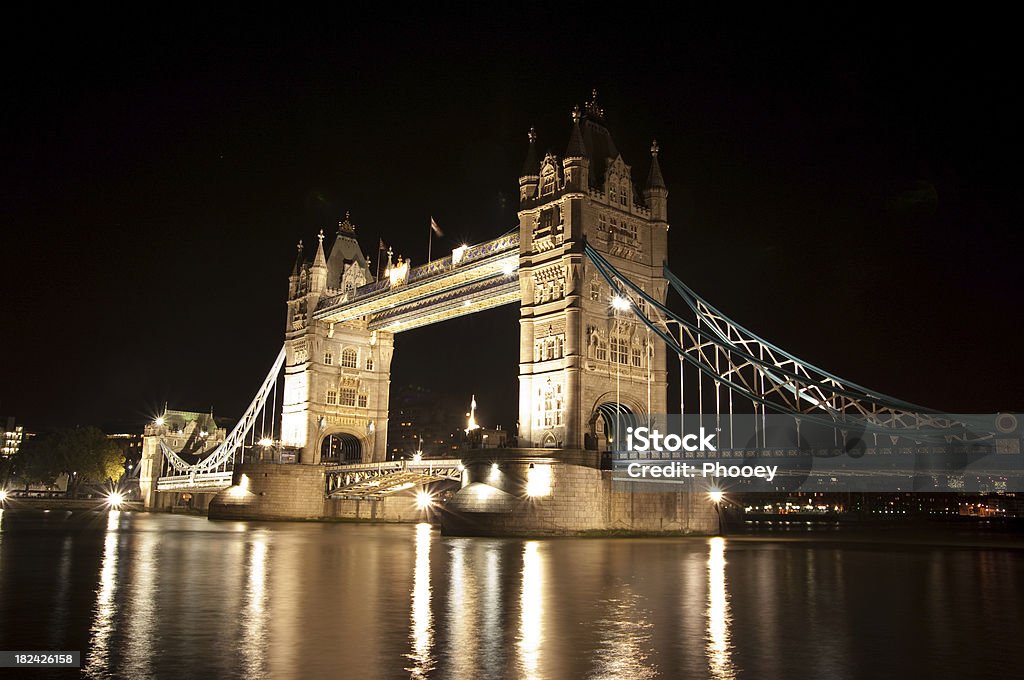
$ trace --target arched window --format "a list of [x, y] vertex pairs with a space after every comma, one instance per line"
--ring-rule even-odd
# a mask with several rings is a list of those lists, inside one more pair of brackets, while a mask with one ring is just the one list
[[341, 366], [348, 368], [357, 368], [358, 355], [355, 349], [347, 348], [342, 351], [341, 358]]
[[333, 356], [332, 352], [328, 351], [324, 353], [324, 365], [333, 365]]
[[374, 362], [372, 357], [367, 357], [365, 364], [366, 368], [366, 370], [371, 371], [374, 369]]

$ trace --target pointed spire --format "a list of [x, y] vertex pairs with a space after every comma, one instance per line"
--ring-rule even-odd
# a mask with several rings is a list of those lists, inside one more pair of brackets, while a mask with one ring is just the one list
[[573, 126], [569, 143], [566, 153], [566, 158], [583, 158], [587, 156], [583, 139], [579, 124], [581, 117], [580, 109], [577, 105], [572, 112]]
[[536, 152], [536, 135], [535, 130], [532, 126], [528, 134], [529, 143], [528, 150], [521, 174], [522, 177], [531, 176], [538, 176], [539, 169]]
[[300, 238], [297, 245], [297, 257], [292, 272], [292, 276], [298, 276], [301, 270], [303, 263], [303, 243]]
[[324, 233], [321, 228], [318, 235], [318, 246], [313, 265], [315, 267], [322, 267], [326, 268], [326, 259], [323, 247]]
[[647, 182], [647, 188], [652, 189], [659, 188], [664, 189], [665, 185], [660, 168], [658, 159], [659, 147], [657, 141], [653, 140], [651, 148], [651, 152], [652, 160]]

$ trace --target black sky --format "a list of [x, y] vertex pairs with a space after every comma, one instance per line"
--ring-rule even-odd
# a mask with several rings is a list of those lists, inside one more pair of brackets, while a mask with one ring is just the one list
[[[1024, 411], [1019, 163], [1020, 77], [1010, 31], [987, 17], [929, 17], [929, 22], [857, 15], [738, 25], [663, 21], [650, 12], [621, 17], [570, 6], [559, 16], [487, 6], [459, 18], [350, 16], [314, 40], [290, 40], [233, 29], [228, 37], [198, 39], [172, 30], [127, 38], [114, 25], [15, 26], [6, 53], [2, 336], [0, 409], [37, 430], [65, 422], [136, 428], [163, 404], [240, 415], [282, 342], [286, 286], [297, 239], [312, 243], [319, 227], [330, 233], [349, 210], [365, 251], [372, 253], [379, 237], [416, 263], [424, 262], [429, 215], [447, 231], [441, 249], [497, 236], [516, 224], [517, 181], [530, 125], [538, 129], [540, 147], [564, 152], [572, 109], [596, 87], [620, 150], [638, 182], [646, 178], [651, 137], [657, 137], [669, 192], [671, 266], [688, 284], [747, 327], [821, 367], [897, 397], [954, 412]], [[507, 308], [398, 336], [392, 384], [427, 383], [457, 394], [476, 393], [485, 422], [515, 423], [518, 310]]]

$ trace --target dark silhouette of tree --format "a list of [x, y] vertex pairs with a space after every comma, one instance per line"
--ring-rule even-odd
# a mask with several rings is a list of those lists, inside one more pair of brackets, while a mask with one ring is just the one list
[[75, 427], [56, 430], [24, 443], [14, 462], [15, 474], [28, 486], [33, 483], [53, 484], [62, 473], [68, 476], [68, 494], [72, 497], [77, 497], [82, 484], [117, 480], [124, 472], [124, 455], [117, 443], [110, 440], [96, 427]]

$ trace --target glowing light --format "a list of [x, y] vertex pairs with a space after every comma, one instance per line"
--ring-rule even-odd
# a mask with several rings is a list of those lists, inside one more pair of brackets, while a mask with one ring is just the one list
[[154, 422], [156, 426], [163, 426], [165, 422], [164, 417], [160, 416], [156, 418]]
[[123, 494], [117, 491], [111, 491], [107, 496], [106, 503], [110, 506], [114, 508], [118, 508], [123, 504], [124, 500]]
[[468, 247], [465, 243], [456, 248], [452, 250], [452, 265], [458, 265], [463, 259], [465, 254]]
[[408, 656], [413, 663], [411, 673], [413, 678], [423, 678], [428, 677], [436, 662], [432, 655], [433, 637], [434, 628], [431, 607], [430, 559], [431, 524], [421, 523], [416, 526], [416, 554], [410, 612], [411, 616], [410, 631], [411, 652]]
[[229, 488], [229, 495], [236, 498], [240, 498], [246, 496], [249, 492], [248, 488], [249, 486], [249, 479], [246, 474], [242, 474], [238, 484]]
[[528, 541], [523, 547], [522, 584], [520, 598], [520, 624], [517, 644], [519, 651], [518, 664], [523, 676], [531, 679], [540, 677], [541, 644], [543, 639], [544, 603], [543, 583], [544, 579], [544, 569], [543, 558], [539, 551], [539, 544], [535, 541]]
[[505, 276], [510, 276], [516, 271], [518, 267], [518, 263], [514, 261], [506, 262], [502, 267], [502, 271]]
[[550, 465], [542, 464], [531, 464], [527, 474], [527, 479], [526, 492], [528, 496], [535, 497], [539, 497], [548, 496], [551, 491], [551, 469]]
[[613, 308], [619, 311], [625, 311], [629, 309], [631, 305], [629, 299], [617, 294], [612, 297], [611, 304]]
[[433, 495], [424, 490], [419, 490], [416, 495], [416, 503], [418, 508], [422, 510], [431, 507], [433, 504]]
[[8, 496], [8, 492], [4, 489], [0, 489], [0, 503], [4, 502], [7, 500]]
[[735, 671], [731, 661], [730, 625], [731, 621], [726, 583], [725, 564], [725, 540], [719, 536], [709, 541], [708, 578], [707, 639], [707, 654], [712, 678], [735, 678]]
[[267, 448], [273, 445], [273, 440], [267, 437], [263, 437], [265, 438], [260, 439], [258, 443], [261, 447]]
[[712, 502], [718, 504], [723, 500], [723, 492], [716, 489], [714, 489], [708, 492], [708, 496]]

